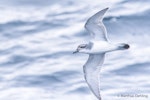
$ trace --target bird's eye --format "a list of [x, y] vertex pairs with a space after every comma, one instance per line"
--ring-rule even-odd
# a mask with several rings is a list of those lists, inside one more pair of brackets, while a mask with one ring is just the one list
[[80, 48], [85, 48], [85, 46], [80, 46]]
[[79, 45], [78, 48], [85, 48], [86, 47], [85, 43], [84, 45]]

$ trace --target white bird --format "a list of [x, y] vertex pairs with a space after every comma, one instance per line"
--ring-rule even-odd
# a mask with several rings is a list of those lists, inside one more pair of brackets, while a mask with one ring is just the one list
[[78, 52], [82, 53], [89, 54], [89, 57], [87, 61], [83, 67], [85, 79], [90, 89], [93, 93], [98, 99], [99, 100], [101, 100], [100, 91], [100, 69], [104, 61], [105, 53], [117, 50], [124, 50], [129, 48], [129, 45], [124, 43], [117, 44], [113, 44], [108, 41], [107, 36], [107, 32], [105, 27], [102, 21], [103, 20], [103, 16], [108, 9], [109, 8], [105, 8], [94, 15], [88, 19], [85, 25], [85, 29], [90, 33], [91, 37], [91, 39], [89, 43], [87, 44], [83, 44], [79, 45], [75, 52], [72, 53], [76, 53]]

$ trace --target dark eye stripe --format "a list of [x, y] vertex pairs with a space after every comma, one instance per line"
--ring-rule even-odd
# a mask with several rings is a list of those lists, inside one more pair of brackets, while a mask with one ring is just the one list
[[85, 46], [80, 46], [80, 48], [85, 48]]
[[85, 44], [81, 44], [83, 45], [79, 45], [78, 48], [84, 48], [88, 45]]
[[87, 46], [85, 45], [81, 46], [78, 47], [82, 48], [85, 48]]

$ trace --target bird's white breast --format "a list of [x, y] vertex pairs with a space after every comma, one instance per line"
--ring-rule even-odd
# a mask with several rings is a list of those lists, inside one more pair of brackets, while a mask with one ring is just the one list
[[110, 45], [111, 46], [108, 42], [104, 41], [91, 41], [93, 42], [93, 46], [91, 50], [89, 51], [93, 53], [93, 54], [97, 54], [106, 52], [110, 50], [111, 49]]

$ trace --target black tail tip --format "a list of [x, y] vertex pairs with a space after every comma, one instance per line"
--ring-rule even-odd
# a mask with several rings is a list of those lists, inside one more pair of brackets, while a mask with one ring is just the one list
[[129, 49], [131, 47], [127, 44], [125, 44], [124, 47], [125, 49]]

